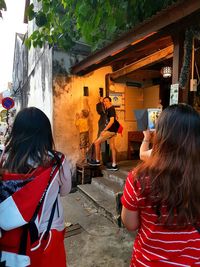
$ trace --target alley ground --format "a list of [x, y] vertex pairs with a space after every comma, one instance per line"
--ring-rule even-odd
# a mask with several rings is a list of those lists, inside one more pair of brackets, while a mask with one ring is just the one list
[[82, 227], [81, 233], [65, 238], [65, 245], [67, 253], [67, 266], [70, 267], [128, 267], [130, 261], [134, 236], [133, 234], [129, 234], [124, 228], [119, 228], [98, 212], [91, 202], [90, 202], [78, 192], [71, 193], [63, 199], [63, 203], [65, 212], [65, 219], [67, 223], [78, 224]]

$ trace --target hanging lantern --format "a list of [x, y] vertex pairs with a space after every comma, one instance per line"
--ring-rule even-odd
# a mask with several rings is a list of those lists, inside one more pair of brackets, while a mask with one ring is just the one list
[[168, 78], [172, 76], [172, 68], [170, 66], [166, 66], [162, 68], [161, 71], [161, 72], [163, 76], [163, 78]]

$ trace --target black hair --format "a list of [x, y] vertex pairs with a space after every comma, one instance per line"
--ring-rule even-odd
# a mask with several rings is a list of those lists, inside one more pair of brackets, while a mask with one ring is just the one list
[[8, 157], [5, 161], [4, 168], [12, 172], [21, 173], [25, 173], [29, 171], [32, 167], [30, 163], [30, 160], [38, 165], [42, 166], [46, 166], [50, 163], [50, 159], [49, 154], [50, 152], [59, 164], [59, 159], [56, 155], [55, 151], [53, 150], [54, 144], [50, 121], [43, 111], [37, 108], [33, 107], [29, 107], [22, 110], [18, 112], [14, 121], [12, 129], [9, 137], [6, 143], [5, 153], [8, 153]]
[[112, 101], [111, 97], [107, 96], [102, 99], [104, 100], [105, 99], [109, 99], [110, 102], [112, 102]]

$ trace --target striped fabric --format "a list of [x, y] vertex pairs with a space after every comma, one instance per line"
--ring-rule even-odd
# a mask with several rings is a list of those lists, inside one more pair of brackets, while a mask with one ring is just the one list
[[[157, 223], [157, 216], [152, 208], [151, 203], [147, 203], [145, 196], [141, 192], [141, 187], [139, 182], [133, 183], [133, 174], [132, 172], [128, 174], [122, 198], [121, 199], [122, 205], [127, 209], [133, 211], [138, 211], [140, 215], [140, 226], [134, 243], [131, 263], [130, 266], [160, 267], [179, 266], [185, 267], [194, 266], [200, 266], [200, 235], [193, 226], [189, 225], [187, 229], [181, 229], [180, 231], [176, 229], [167, 229], [161, 224]], [[166, 215], [165, 207], [162, 207], [162, 211]]]

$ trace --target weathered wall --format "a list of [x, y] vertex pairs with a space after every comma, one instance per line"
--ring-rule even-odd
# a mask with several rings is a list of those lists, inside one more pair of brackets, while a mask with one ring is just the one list
[[28, 96], [27, 94], [29, 86], [27, 82], [28, 72], [28, 51], [27, 47], [23, 44], [24, 35], [16, 33], [15, 38], [14, 58], [13, 63], [12, 84], [12, 94], [14, 98], [15, 102], [15, 107], [17, 111], [27, 106], [28, 100]]
[[[79, 157], [79, 133], [74, 124], [75, 120], [75, 113], [80, 112], [82, 108], [87, 108], [87, 102], [90, 109], [89, 123], [90, 125], [90, 139], [91, 143], [97, 136], [98, 124], [98, 119], [99, 117], [96, 111], [96, 104], [98, 101], [99, 91], [99, 87], [105, 88], [105, 73], [111, 72], [111, 69], [107, 67], [108, 68], [103, 68], [88, 75], [83, 77], [72, 77], [68, 79], [64, 77], [57, 77], [54, 81], [54, 105], [53, 103], [54, 110], [53, 115], [54, 127], [54, 131], [55, 141], [57, 145], [57, 149], [65, 153], [73, 165], [75, 164]], [[89, 96], [84, 98], [83, 93], [83, 87], [88, 85], [89, 91]]]
[[[42, 48], [35, 48], [31, 47], [31, 48], [28, 52], [28, 75], [26, 84], [28, 85], [28, 90], [26, 90], [27, 97], [27, 101], [26, 105], [29, 107], [34, 106], [44, 111], [52, 123], [52, 113], [53, 109], [52, 105], [53, 101], [52, 92], [52, 48], [51, 50], [47, 44]], [[33, 20], [28, 22], [28, 37], [37, 27], [35, 24], [35, 20]], [[33, 2], [36, 10], [39, 10], [41, 3], [39, 3], [35, 0], [32, 0], [29, 2]]]
[[28, 74], [30, 87], [28, 103], [28, 106], [34, 106], [41, 109], [49, 118], [52, 123], [53, 110], [52, 83], [52, 50], [47, 46], [41, 49], [31, 49], [29, 53], [29, 57]]

